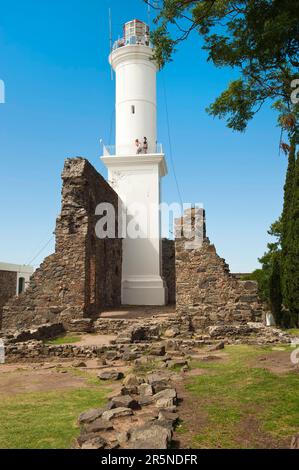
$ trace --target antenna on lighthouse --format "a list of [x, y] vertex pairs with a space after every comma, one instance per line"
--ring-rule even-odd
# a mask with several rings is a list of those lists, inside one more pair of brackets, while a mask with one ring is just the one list
[[[109, 8], [109, 33], [110, 49], [110, 53], [112, 53], [113, 42], [112, 41], [112, 15], [111, 8]], [[112, 64], [111, 67], [111, 79], [113, 82], [113, 73]]]

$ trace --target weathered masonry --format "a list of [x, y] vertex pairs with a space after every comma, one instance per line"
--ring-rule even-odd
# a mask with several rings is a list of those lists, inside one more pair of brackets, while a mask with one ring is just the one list
[[[46, 258], [40, 267], [33, 275], [27, 290], [18, 297], [11, 298], [3, 309], [3, 319], [2, 326], [3, 330], [36, 326], [47, 323], [61, 322], [66, 330], [85, 329], [100, 317], [101, 311], [108, 308], [118, 308], [121, 304], [121, 293], [123, 240], [119, 238], [110, 238], [100, 239], [96, 237], [95, 229], [98, 218], [95, 214], [96, 206], [103, 202], [112, 204], [115, 210], [115, 227], [118, 234], [118, 212], [119, 200], [117, 194], [87, 160], [82, 158], [67, 159], [63, 170], [62, 209], [56, 225], [56, 248], [54, 254]], [[176, 240], [162, 240], [162, 276], [168, 291], [168, 302], [176, 305], [177, 318], [186, 320], [192, 329], [205, 329], [210, 326], [262, 320], [263, 311], [258, 296], [256, 283], [251, 281], [242, 281], [230, 273], [228, 265], [218, 256], [214, 247], [207, 237], [204, 211], [201, 225], [196, 226], [196, 210], [192, 210], [178, 220], [176, 228]], [[182, 227], [186, 225], [188, 219], [192, 223], [188, 230], [196, 230], [200, 232], [203, 243], [194, 246], [182, 235]]]
[[[225, 260], [218, 256], [214, 245], [212, 245], [206, 235], [205, 211], [202, 215], [202, 225], [195, 227], [196, 210], [193, 210], [190, 219], [190, 214], [187, 210], [182, 219], [177, 219], [176, 230], [176, 304], [177, 312], [181, 317], [188, 316], [193, 329], [203, 329], [211, 325], [216, 325], [238, 323], [244, 323], [252, 321], [262, 321], [263, 309], [258, 296], [257, 283], [252, 281], [243, 281], [231, 274]], [[182, 236], [182, 229], [184, 225], [190, 224], [191, 219], [191, 230], [201, 230], [202, 245], [191, 248], [189, 240]]]
[[24, 292], [29, 283], [29, 279], [33, 272], [33, 268], [30, 266], [12, 264], [4, 263], [0, 263], [0, 328], [1, 330], [2, 316], [2, 309], [9, 299]]
[[121, 286], [122, 245], [121, 239], [98, 239], [95, 234], [95, 227], [97, 220], [95, 213], [96, 206], [102, 202], [109, 202], [115, 207], [116, 221], [116, 231], [118, 226], [117, 214], [118, 202], [118, 196], [101, 175], [100, 176], [87, 160], [82, 158], [75, 158], [66, 160], [62, 176], [63, 183], [62, 196], [62, 208], [56, 224], [56, 246], [55, 253], [44, 260], [41, 266], [34, 274], [26, 292], [17, 297], [10, 300], [3, 310], [3, 329], [22, 327], [41, 324], [47, 322], [63, 322], [66, 328], [71, 327], [71, 322], [86, 318], [91, 318], [103, 308], [118, 306], [120, 304]]

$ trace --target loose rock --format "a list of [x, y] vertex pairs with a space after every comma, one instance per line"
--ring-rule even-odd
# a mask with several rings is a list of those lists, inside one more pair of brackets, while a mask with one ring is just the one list
[[149, 350], [149, 354], [153, 356], [164, 356], [166, 351], [165, 350], [165, 345], [159, 344], [154, 344]]
[[142, 383], [142, 379], [141, 379], [134, 374], [128, 374], [123, 381], [123, 385], [126, 387], [137, 387]]
[[75, 368], [86, 368], [87, 366], [85, 362], [80, 361], [76, 361], [71, 365]]
[[112, 419], [117, 418], [128, 416], [132, 415], [133, 413], [132, 409], [123, 407], [119, 407], [108, 411], [105, 411], [102, 416], [103, 419], [109, 421]]
[[121, 380], [124, 376], [125, 375], [121, 372], [114, 370], [110, 371], [105, 371], [98, 374], [98, 378], [101, 380], [115, 380], [113, 381]]
[[138, 408], [138, 402], [129, 395], [122, 395], [114, 397], [111, 401], [114, 404], [116, 408], [129, 408], [134, 409]]
[[164, 334], [165, 337], [168, 338], [173, 338], [177, 336], [180, 332], [179, 328], [173, 327], [168, 329], [167, 329]]
[[151, 423], [147, 424], [136, 428], [130, 432], [130, 439], [129, 443], [131, 449], [167, 449], [170, 443], [172, 435], [171, 431], [161, 426]]
[[92, 422], [93, 423], [87, 424], [85, 425], [84, 429], [86, 433], [97, 433], [103, 431], [108, 431], [113, 429], [113, 427], [109, 421], [101, 418], [99, 418]]
[[81, 424], [89, 423], [97, 419], [98, 418], [100, 418], [105, 410], [103, 408], [99, 408], [97, 409], [91, 409], [87, 411], [80, 414], [78, 419], [78, 423]]
[[147, 378], [147, 382], [151, 385], [154, 391], [154, 393], [158, 393], [158, 392], [163, 390], [169, 388], [169, 381], [168, 377], [163, 375], [157, 374], [150, 374]]
[[212, 352], [213, 351], [221, 350], [224, 349], [225, 345], [225, 343], [226, 342], [222, 341], [216, 344], [211, 346], [208, 350]]
[[89, 440], [84, 443], [83, 443], [81, 448], [85, 450], [94, 450], [103, 449], [106, 447], [107, 443], [102, 437], [96, 437], [94, 438]]
[[149, 397], [153, 395], [153, 390], [151, 385], [149, 384], [144, 383], [144, 384], [139, 385], [138, 390], [138, 394], [142, 396], [143, 397]]

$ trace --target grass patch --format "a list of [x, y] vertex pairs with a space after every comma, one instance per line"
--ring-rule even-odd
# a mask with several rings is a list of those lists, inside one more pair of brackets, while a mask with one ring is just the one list
[[176, 432], [179, 434], [186, 434], [188, 431], [188, 427], [187, 423], [186, 423], [181, 420], [179, 420], [175, 427]]
[[295, 329], [296, 328], [292, 329], [287, 329], [284, 331], [290, 335], [299, 337], [299, 329]]
[[[58, 367], [55, 369], [59, 372], [60, 372], [64, 371], [75, 377], [80, 377], [86, 379], [86, 383], [89, 385], [98, 385], [101, 383], [103, 386], [104, 382], [100, 380], [96, 375], [92, 374], [86, 370], [77, 368], [69, 367]], [[108, 381], [105, 381], [106, 386], [108, 383]]]
[[208, 414], [208, 423], [200, 433], [194, 437], [194, 447], [225, 448], [240, 447], [240, 442], [236, 441], [242, 427], [242, 420], [251, 417], [258, 421], [261, 431], [265, 433], [270, 433], [273, 439], [289, 438], [298, 432], [299, 418], [298, 410], [299, 406], [299, 373], [275, 374], [265, 369], [252, 366], [252, 359], [272, 353], [271, 347], [257, 347], [242, 345], [226, 346], [225, 352], [229, 355], [227, 360], [193, 363], [192, 367], [198, 367], [206, 370], [205, 374], [194, 378], [185, 386], [196, 398], [199, 408], [203, 407]]
[[66, 335], [64, 336], [49, 340], [46, 341], [45, 344], [52, 345], [60, 345], [71, 344], [79, 342], [82, 339], [78, 336], [70, 336]]
[[89, 408], [100, 407], [106, 402], [106, 397], [109, 392], [108, 388], [92, 387], [93, 388], [71, 390], [62, 392], [58, 391], [49, 392], [21, 394], [8, 398], [1, 397], [0, 408], [1, 423], [0, 430], [0, 448], [5, 449], [64, 449], [70, 448], [73, 440], [78, 434], [78, 429], [76, 422], [78, 415]]

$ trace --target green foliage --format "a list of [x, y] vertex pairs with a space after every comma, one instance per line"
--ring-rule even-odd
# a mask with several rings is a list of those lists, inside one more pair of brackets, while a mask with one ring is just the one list
[[[291, 102], [292, 87], [290, 82], [297, 77], [299, 64], [299, 36], [298, 32], [299, 14], [299, 0], [185, 0], [160, 0], [156, 20], [157, 27], [151, 36], [155, 47], [155, 58], [161, 68], [172, 59], [173, 54], [180, 43], [188, 38], [193, 31], [197, 31], [203, 42], [203, 49], [208, 53], [208, 59], [217, 67], [231, 67], [239, 72], [240, 78], [230, 83], [227, 88], [207, 110], [211, 115], [226, 119], [228, 127], [238, 131], [244, 131], [248, 123], [268, 99], [273, 101], [273, 106], [279, 113], [279, 124], [298, 139], [299, 131], [298, 125], [299, 105]], [[292, 116], [292, 121], [283, 122], [285, 115]]]
[[277, 325], [282, 325], [282, 306], [283, 298], [282, 300], [281, 281], [281, 273], [280, 258], [280, 254], [276, 253], [273, 257], [273, 261], [271, 274], [269, 280], [269, 293], [270, 305], [271, 311], [275, 319]]
[[299, 325], [298, 321], [299, 313], [299, 156], [297, 156], [295, 177], [293, 195], [292, 203], [290, 211], [292, 223], [290, 229], [289, 237], [290, 241], [290, 247], [289, 262], [288, 266], [289, 270], [289, 279], [290, 285], [288, 303], [290, 310], [297, 316], [296, 320], [296, 324]]
[[243, 277], [244, 280], [250, 280], [255, 281], [258, 283], [259, 295], [261, 299], [264, 303], [268, 305], [268, 308], [270, 308], [270, 304], [269, 297], [270, 297], [269, 290], [269, 279], [270, 275], [268, 271], [264, 269], [258, 269], [248, 275], [244, 276]]
[[270, 282], [273, 271], [274, 263], [278, 261], [281, 248], [280, 247], [282, 225], [281, 218], [279, 220], [273, 223], [269, 229], [268, 234], [275, 238], [275, 241], [267, 244], [268, 251], [258, 260], [262, 264], [262, 268], [256, 270], [246, 278], [248, 279], [257, 281], [259, 289], [259, 294], [263, 302], [272, 310], [273, 303], [271, 299], [274, 294], [273, 289], [270, 296]]
[[288, 234], [290, 218], [290, 211], [292, 203], [294, 183], [295, 173], [296, 160], [295, 155], [295, 144], [293, 141], [292, 143], [288, 157], [288, 166], [287, 170], [285, 183], [284, 188], [284, 203], [282, 217], [281, 221], [282, 223], [282, 234], [281, 241], [283, 248], [286, 243]]
[[[281, 297], [281, 284], [284, 309], [284, 322], [287, 318], [287, 309], [293, 322], [298, 324], [299, 314], [299, 230], [298, 213], [299, 209], [298, 180], [298, 157], [295, 170], [295, 161], [296, 147], [299, 143], [299, 103], [292, 101], [292, 81], [298, 78], [299, 58], [299, 0], [160, 0], [156, 21], [157, 27], [152, 36], [155, 49], [155, 58], [161, 68], [170, 60], [178, 45], [187, 39], [194, 30], [198, 33], [202, 41], [202, 47], [207, 52], [208, 58], [216, 67], [229, 67], [239, 73], [239, 78], [231, 82], [228, 86], [208, 109], [210, 115], [225, 119], [228, 127], [237, 131], [245, 131], [248, 123], [262, 107], [268, 101], [278, 113], [278, 123], [282, 131], [287, 132], [292, 147], [282, 143], [285, 153], [289, 153], [289, 166], [285, 185], [284, 208], [282, 217], [277, 226], [272, 228], [270, 234], [277, 238], [276, 242], [268, 245], [268, 252], [261, 258], [262, 268], [253, 274], [258, 280], [262, 298], [268, 302], [276, 316], [280, 316], [278, 305]], [[281, 257], [277, 256], [281, 249]]]
[[254, 116], [254, 112], [252, 108], [252, 103], [254, 99], [254, 92], [252, 88], [241, 79], [239, 79], [230, 83], [227, 90], [222, 93], [208, 109], [209, 113], [220, 118], [223, 118], [227, 117], [227, 125], [228, 127], [238, 131], [244, 131], [246, 124]]
[[262, 270], [257, 270], [250, 275], [250, 279], [256, 280], [258, 282], [261, 299], [268, 304], [278, 324], [285, 327], [298, 326], [299, 322], [299, 168], [299, 159], [295, 157], [296, 151], [296, 146], [293, 139], [289, 154], [287, 174], [284, 189], [284, 203], [283, 212], [281, 218], [270, 227], [269, 234], [277, 239], [268, 245], [268, 250], [260, 260], [262, 266]]
[[283, 215], [282, 250], [282, 282], [284, 305], [290, 311], [291, 317], [291, 326], [299, 326], [299, 156], [295, 157], [295, 147], [293, 144], [289, 156], [289, 162], [285, 187], [285, 195]]
[[297, 337], [299, 337], [299, 329], [295, 328], [293, 329], [286, 329], [286, 332], [290, 335]]
[[70, 336], [66, 335], [66, 336], [59, 337], [51, 340], [46, 341], [46, 344], [53, 345], [59, 345], [70, 344], [79, 342], [81, 338], [77, 336]]

